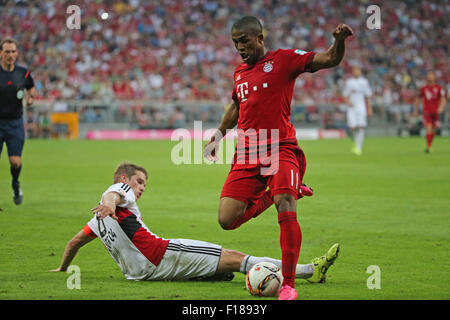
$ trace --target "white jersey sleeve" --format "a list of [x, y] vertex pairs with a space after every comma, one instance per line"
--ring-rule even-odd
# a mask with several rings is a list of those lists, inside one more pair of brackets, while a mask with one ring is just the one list
[[134, 192], [128, 184], [122, 183], [116, 183], [111, 186], [104, 192], [102, 196], [110, 192], [115, 192], [119, 194], [121, 198], [121, 202], [118, 205], [118, 207], [129, 208], [133, 207], [136, 203], [136, 198]]
[[87, 225], [89, 228], [90, 229], [83, 228], [84, 231], [86, 235], [90, 236], [91, 238], [98, 237], [99, 237], [99, 227], [98, 220], [96, 215], [94, 215], [94, 216], [87, 224]]

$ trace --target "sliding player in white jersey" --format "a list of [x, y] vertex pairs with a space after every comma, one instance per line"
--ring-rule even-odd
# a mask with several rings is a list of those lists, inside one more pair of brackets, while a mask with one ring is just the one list
[[[202, 241], [183, 239], [163, 239], [152, 233], [143, 222], [139, 209], [136, 202], [145, 190], [148, 175], [145, 168], [125, 162], [118, 166], [114, 174], [114, 184], [103, 193], [100, 204], [92, 209], [95, 215], [67, 244], [60, 266], [52, 271], [66, 271], [79, 249], [92, 240], [99, 237], [127, 279], [132, 280], [182, 280], [193, 279], [216, 280], [232, 280], [234, 272], [247, 273], [254, 264], [264, 261], [272, 262], [281, 268], [281, 261], [272, 258], [251, 256], [237, 251], [225, 249], [219, 245]], [[310, 264], [297, 265], [296, 277], [305, 279], [311, 282], [325, 282], [327, 269], [334, 263], [339, 251], [339, 244], [334, 244], [324, 256], [313, 259]]]
[[354, 144], [353, 150], [351, 151], [357, 155], [361, 155], [365, 134], [365, 130], [367, 126], [367, 116], [372, 116], [372, 108], [370, 100], [372, 93], [368, 80], [362, 76], [362, 72], [360, 66], [354, 66], [352, 70], [352, 77], [346, 80], [343, 92], [344, 99], [347, 106], [347, 123], [349, 127]]

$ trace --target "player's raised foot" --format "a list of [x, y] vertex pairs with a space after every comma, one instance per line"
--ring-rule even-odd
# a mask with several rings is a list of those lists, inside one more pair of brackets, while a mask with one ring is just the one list
[[313, 190], [312, 188], [307, 186], [306, 184], [302, 184], [300, 187], [300, 191], [303, 196], [308, 196], [308, 197], [313, 195]]
[[297, 290], [288, 285], [283, 285], [280, 291], [280, 293], [278, 299], [279, 300], [295, 300], [298, 296]]
[[18, 205], [22, 203], [23, 199], [23, 193], [21, 187], [20, 189], [20, 185], [18, 182], [14, 182], [12, 183], [13, 193], [13, 199], [15, 204]]
[[318, 258], [314, 258], [311, 262], [314, 266], [313, 275], [306, 281], [313, 283], [324, 283], [326, 280], [326, 273], [330, 266], [334, 263], [338, 256], [340, 249], [340, 244], [336, 243], [328, 250], [326, 254]]

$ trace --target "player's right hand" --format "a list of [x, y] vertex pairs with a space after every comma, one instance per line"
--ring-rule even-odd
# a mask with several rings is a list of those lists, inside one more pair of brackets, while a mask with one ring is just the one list
[[118, 219], [115, 212], [115, 208], [113, 208], [110, 206], [102, 204], [99, 205], [91, 209], [94, 214], [96, 214], [99, 219], [103, 219], [108, 216], [111, 216], [113, 219], [118, 220]]
[[219, 147], [219, 143], [213, 140], [213, 141], [208, 142], [205, 146], [203, 154], [204, 158], [210, 161], [214, 162], [218, 161], [218, 155]]

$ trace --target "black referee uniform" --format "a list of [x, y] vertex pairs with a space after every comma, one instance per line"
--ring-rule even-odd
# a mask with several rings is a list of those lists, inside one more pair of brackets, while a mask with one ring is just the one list
[[[12, 71], [5, 71], [0, 65], [0, 156], [5, 142], [6, 144], [9, 156], [21, 156], [25, 139], [25, 135], [23, 119], [23, 109], [22, 100], [25, 95], [25, 91], [34, 87], [34, 81], [29, 70], [16, 64]], [[21, 167], [16, 168], [11, 166], [12, 182], [12, 186], [15, 192], [19, 189], [19, 183], [18, 178], [20, 173]]]

